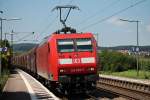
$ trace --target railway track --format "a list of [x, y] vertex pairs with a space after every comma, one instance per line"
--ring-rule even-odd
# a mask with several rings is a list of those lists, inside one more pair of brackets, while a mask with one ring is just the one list
[[61, 95], [57, 92], [56, 94], [56, 91], [50, 90], [61, 100], [129, 100], [117, 94], [113, 93], [109, 91], [107, 91], [103, 89], [96, 89], [93, 93], [85, 94], [87, 93], [73, 94], [69, 95], [65, 96], [66, 95]]
[[117, 94], [106, 90], [97, 88], [95, 92], [87, 95], [89, 98], [87, 99], [84, 100], [128, 100], [128, 99]]
[[150, 81], [140, 81], [132, 79], [124, 78], [115, 77], [111, 77], [106, 75], [100, 75], [100, 78], [97, 83], [97, 87], [100, 89], [104, 89], [120, 95], [124, 97], [129, 99], [144, 100], [150, 100]]

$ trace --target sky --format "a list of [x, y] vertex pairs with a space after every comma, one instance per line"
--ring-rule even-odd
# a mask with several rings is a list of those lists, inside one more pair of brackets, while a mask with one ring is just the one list
[[[3, 20], [3, 39], [4, 37], [4, 33], [10, 33], [13, 29], [14, 33], [14, 43], [39, 43], [45, 37], [51, 34], [57, 30], [63, 27], [59, 20], [59, 11], [51, 11], [55, 6], [62, 5], [73, 5], [78, 6], [81, 10], [72, 10], [66, 22], [67, 26], [70, 26], [74, 28], [79, 32], [90, 32], [94, 34], [98, 34], [98, 45], [107, 47], [109, 46], [132, 45], [136, 45], [137, 28], [135, 23], [121, 21], [118, 19], [136, 20], [140, 21], [139, 24], [139, 45], [143, 46], [144, 45], [150, 45], [150, 12], [149, 14], [150, 8], [150, 0], [0, 0], [0, 10], [4, 12], [0, 16], [1, 18], [6, 19], [20, 18], [22, 20]], [[10, 35], [7, 35], [7, 39], [11, 40], [10, 39]], [[65, 15], [67, 11], [63, 11], [63, 16]], [[31, 33], [34, 32], [34, 34]]]

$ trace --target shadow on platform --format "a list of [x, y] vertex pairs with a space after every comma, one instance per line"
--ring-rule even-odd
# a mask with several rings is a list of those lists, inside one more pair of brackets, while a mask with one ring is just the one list
[[4, 92], [3, 91], [2, 96], [0, 99], [1, 100], [32, 100], [30, 98], [30, 94], [26, 92]]

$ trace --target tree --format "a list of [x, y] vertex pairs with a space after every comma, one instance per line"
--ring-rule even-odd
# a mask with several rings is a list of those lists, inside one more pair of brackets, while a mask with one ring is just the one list
[[1, 44], [0, 45], [3, 47], [1, 48], [6, 47], [7, 47], [7, 51], [2, 51], [1, 55], [2, 53], [2, 59], [1, 57], [2, 61], [2, 72], [4, 69], [8, 69], [10, 61], [10, 55], [11, 57], [10, 53], [11, 55], [11, 50], [10, 45], [8, 41], [9, 40], [2, 40], [4, 41], [0, 42]]

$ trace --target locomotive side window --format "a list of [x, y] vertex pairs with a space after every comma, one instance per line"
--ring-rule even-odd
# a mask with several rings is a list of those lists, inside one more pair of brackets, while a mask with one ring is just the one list
[[77, 51], [92, 51], [92, 43], [90, 38], [86, 38], [82, 39], [76, 39]]
[[57, 47], [59, 52], [74, 52], [74, 44], [73, 40], [68, 39], [64, 39], [62, 40], [58, 40], [58, 42], [56, 43], [58, 43]]

